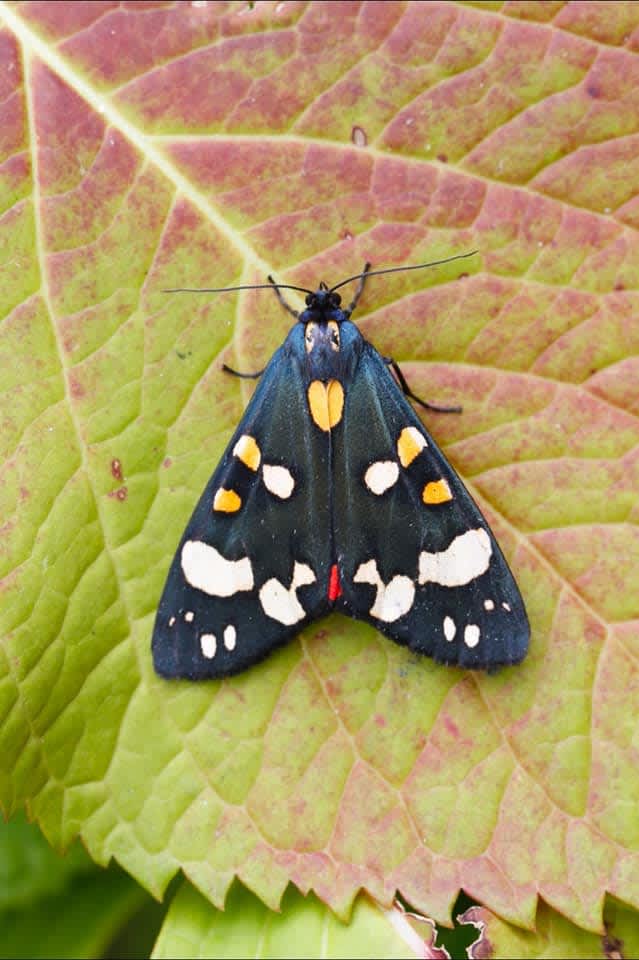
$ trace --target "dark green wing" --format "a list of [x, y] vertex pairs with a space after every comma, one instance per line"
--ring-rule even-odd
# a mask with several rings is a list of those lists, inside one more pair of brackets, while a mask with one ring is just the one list
[[416, 415], [378, 352], [367, 343], [355, 373], [347, 387], [342, 430], [335, 436], [333, 469], [334, 527], [342, 593], [336, 606], [348, 615], [368, 621], [397, 642], [442, 662], [487, 669], [522, 661], [528, 648], [529, 626], [520, 591], [487, 522], [458, 477]]
[[329, 471], [329, 437], [311, 425], [299, 357], [304, 357], [303, 330], [298, 324], [270, 361], [238, 427], [188, 523], [171, 566], [157, 614], [152, 643], [155, 670], [164, 677], [215, 678], [238, 672], [258, 661], [328, 609], [326, 593], [330, 562]]

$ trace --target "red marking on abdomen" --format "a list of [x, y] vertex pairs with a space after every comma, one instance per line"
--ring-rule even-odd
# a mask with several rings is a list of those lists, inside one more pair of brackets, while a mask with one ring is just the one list
[[339, 570], [337, 564], [333, 564], [330, 571], [328, 590], [328, 599], [333, 603], [342, 593], [340, 581]]

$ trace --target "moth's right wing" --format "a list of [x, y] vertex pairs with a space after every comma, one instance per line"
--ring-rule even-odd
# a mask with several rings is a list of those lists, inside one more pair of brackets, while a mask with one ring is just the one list
[[530, 630], [521, 594], [490, 527], [456, 473], [413, 410], [379, 353], [368, 342], [346, 392], [343, 433], [335, 437], [335, 468], [343, 482], [334, 484], [335, 536], [342, 591], [335, 609], [374, 624], [380, 631], [419, 654], [467, 668], [491, 669], [521, 661], [527, 652]]

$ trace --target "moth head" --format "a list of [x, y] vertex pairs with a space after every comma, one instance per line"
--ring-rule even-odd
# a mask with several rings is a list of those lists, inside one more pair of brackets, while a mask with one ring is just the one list
[[340, 308], [341, 300], [340, 295], [331, 290], [322, 282], [316, 291], [308, 293], [305, 299], [306, 308], [299, 316], [299, 321], [307, 326], [311, 323], [323, 326], [331, 322], [335, 327], [347, 318], [347, 314]]
[[339, 308], [341, 303], [341, 296], [335, 292], [327, 288], [326, 284], [322, 281], [317, 291], [309, 293], [305, 298], [305, 302], [308, 308], [318, 310], [329, 310]]

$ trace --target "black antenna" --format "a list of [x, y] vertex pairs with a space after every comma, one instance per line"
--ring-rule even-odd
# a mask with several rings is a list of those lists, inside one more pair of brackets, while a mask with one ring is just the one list
[[244, 290], [261, 289], [271, 289], [275, 287], [294, 290], [312, 295], [313, 291], [297, 286], [286, 284], [273, 283], [266, 284], [246, 285], [235, 286], [228, 288], [171, 288], [161, 290], [166, 293], [183, 292], [194, 292], [198, 293], [211, 292], [232, 292]]
[[[342, 286], [360, 278], [390, 273], [414, 270], [437, 266], [476, 255], [480, 251], [474, 250], [468, 253], [455, 255], [439, 260], [416, 265], [396, 267], [364, 272], [350, 277], [331, 288], [329, 292], [333, 292]], [[312, 296], [314, 291], [294, 285], [277, 283], [272, 281], [267, 284], [245, 285], [221, 288], [169, 288], [161, 291], [167, 293], [185, 292], [205, 293], [232, 292], [246, 290], [277, 288], [295, 290]]]
[[470, 252], [451, 256], [447, 258], [416, 265], [396, 267], [364, 272], [350, 277], [331, 288], [330, 292], [333, 292], [342, 286], [354, 280], [366, 277], [396, 272], [401, 272], [426, 268], [445, 264], [454, 261], [467, 258], [478, 254], [479, 250], [474, 250]]

